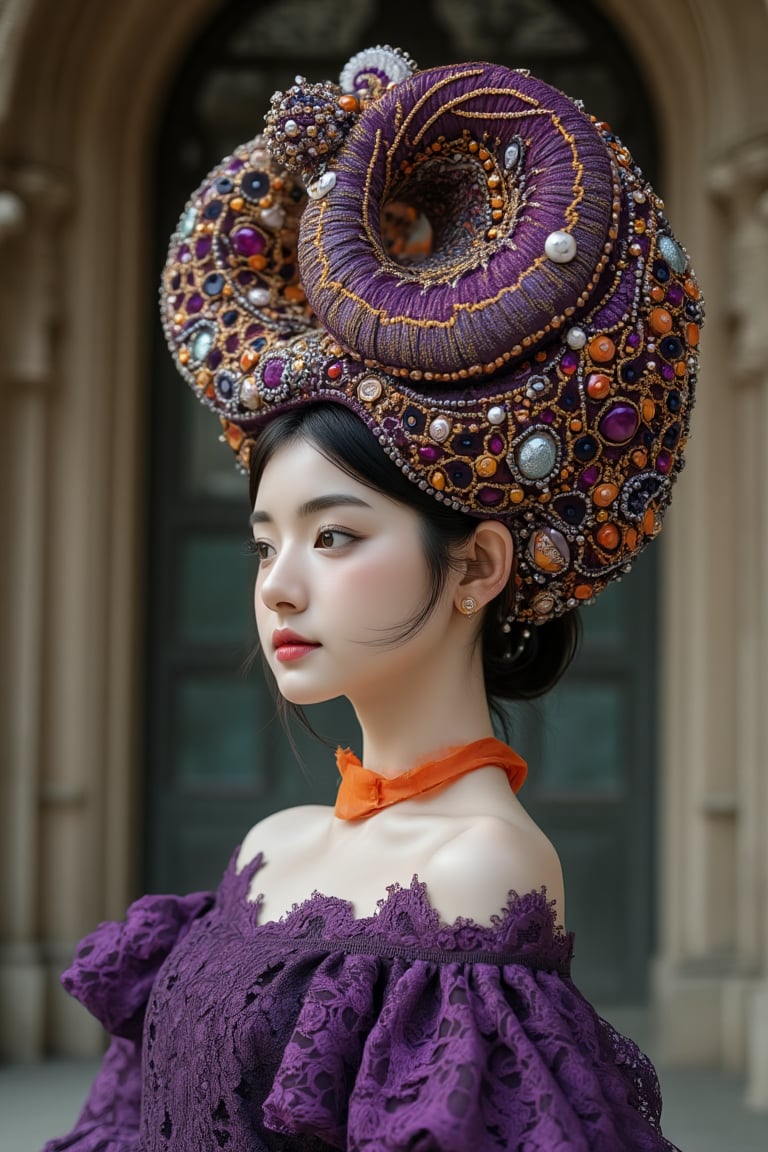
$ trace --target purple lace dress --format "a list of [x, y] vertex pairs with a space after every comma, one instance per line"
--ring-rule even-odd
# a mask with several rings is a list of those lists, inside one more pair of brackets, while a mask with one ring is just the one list
[[375, 917], [355, 919], [346, 901], [314, 895], [279, 922], [259, 923], [259, 906], [247, 898], [260, 858], [237, 874], [234, 857], [215, 896], [145, 897], [132, 906], [124, 923], [104, 923], [82, 943], [63, 985], [101, 1021], [113, 1039], [73, 1132], [46, 1145], [45, 1152], [263, 1152], [320, 1152], [329, 1148], [394, 1152], [674, 1152], [659, 1130], [660, 1100], [654, 1068], [635, 1046], [600, 1019], [568, 978], [573, 938], [557, 929], [544, 890], [511, 899], [490, 928], [462, 919], [444, 928], [416, 879], [409, 889], [391, 888]]

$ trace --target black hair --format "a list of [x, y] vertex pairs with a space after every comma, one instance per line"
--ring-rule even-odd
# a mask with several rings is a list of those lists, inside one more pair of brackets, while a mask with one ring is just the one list
[[[297, 439], [309, 441], [331, 462], [362, 483], [415, 510], [419, 514], [429, 579], [429, 594], [424, 604], [389, 642], [398, 644], [423, 626], [441, 596], [448, 575], [455, 564], [456, 549], [470, 539], [479, 522], [476, 518], [448, 507], [420, 489], [382, 451], [373, 446], [371, 433], [352, 411], [339, 403], [319, 403], [289, 410], [273, 418], [260, 433], [253, 450], [250, 465], [250, 503], [252, 509], [263, 471], [278, 448]], [[491, 710], [506, 731], [502, 702], [530, 700], [547, 693], [557, 684], [576, 654], [580, 635], [580, 620], [575, 609], [542, 625], [528, 627], [514, 621], [509, 632], [502, 630], [509, 613], [511, 594], [509, 584], [486, 608], [480, 633], [485, 687]], [[305, 727], [312, 731], [300, 708], [277, 697], [281, 716], [295, 715]]]

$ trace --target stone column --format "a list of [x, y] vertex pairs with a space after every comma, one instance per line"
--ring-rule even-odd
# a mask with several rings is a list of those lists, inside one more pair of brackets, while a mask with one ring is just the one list
[[0, 1057], [33, 1058], [41, 1056], [44, 1043], [45, 997], [44, 965], [38, 941], [39, 897], [39, 818], [38, 809], [43, 708], [42, 676], [46, 550], [45, 546], [47, 409], [52, 385], [52, 346], [57, 308], [54, 286], [56, 227], [67, 199], [65, 185], [56, 175], [37, 166], [0, 170], [0, 256], [4, 273], [0, 285], [0, 392], [4, 417], [0, 423], [0, 485], [3, 540], [14, 544], [5, 548], [0, 580], [2, 707], [0, 718], [0, 754], [3, 764], [0, 791]]
[[749, 1102], [768, 1108], [768, 855], [764, 838], [768, 819], [768, 720], [766, 672], [768, 668], [768, 511], [765, 460], [768, 425], [768, 138], [731, 150], [710, 170], [711, 225], [708, 237], [713, 278], [702, 278], [716, 325], [705, 331], [700, 400], [691, 448], [694, 479], [670, 537], [677, 580], [670, 601], [677, 610], [667, 638], [668, 733], [662, 787], [664, 940], [654, 979], [661, 1057], [669, 1063], [718, 1065], [747, 1074]]

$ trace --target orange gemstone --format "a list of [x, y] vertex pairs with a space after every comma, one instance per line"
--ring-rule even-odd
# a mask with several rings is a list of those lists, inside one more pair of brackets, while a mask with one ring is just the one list
[[497, 470], [497, 463], [492, 457], [484, 456], [477, 461], [476, 468], [478, 475], [485, 478], [493, 476]]
[[569, 425], [571, 431], [576, 432], [581, 431], [583, 426], [581, 420], [577, 418], [572, 418]]
[[611, 387], [611, 380], [607, 375], [600, 373], [591, 373], [587, 380], [586, 389], [591, 399], [598, 400], [604, 399], [609, 395]]
[[649, 318], [649, 323], [652, 331], [658, 335], [664, 335], [670, 332], [672, 328], [673, 322], [671, 314], [665, 308], [654, 308], [651, 312]]
[[230, 202], [230, 206], [233, 211], [237, 212], [241, 211], [244, 206], [244, 202], [243, 198], [238, 196], [239, 197], [233, 197]]
[[267, 258], [262, 254], [256, 254], [249, 257], [247, 261], [249, 267], [254, 270], [261, 270], [267, 265]]
[[589, 342], [588, 351], [593, 361], [600, 363], [606, 363], [610, 361], [614, 358], [616, 352], [616, 348], [612, 339], [607, 336], [596, 336]]
[[601, 547], [607, 550], [611, 551], [615, 550], [619, 543], [620, 539], [620, 534], [616, 525], [612, 523], [604, 523], [597, 533], [597, 540]]
[[642, 403], [642, 415], [644, 420], [649, 423], [653, 420], [656, 412], [656, 406], [654, 401], [649, 398], [645, 398]]
[[637, 449], [632, 454], [632, 462], [639, 468], [644, 468], [647, 463], [647, 453], [641, 449]]
[[646, 230], [646, 223], [643, 219], [639, 218], [634, 221], [634, 229], [635, 233], [639, 234], [643, 234]]
[[686, 375], [687, 369], [686, 365], [684, 361], [678, 361], [675, 365], [675, 375], [678, 377], [682, 377]]
[[617, 486], [612, 483], [606, 483], [599, 486], [595, 491], [593, 495], [593, 501], [599, 507], [607, 507], [617, 498], [619, 490]]
[[189, 361], [190, 357], [190, 352], [188, 348], [181, 348], [178, 354], [179, 360], [183, 366]]
[[664, 300], [665, 294], [664, 290], [660, 285], [655, 285], [651, 290], [651, 297], [655, 303], [659, 303]]
[[638, 533], [634, 527], [631, 527], [626, 530], [625, 540], [627, 547], [632, 550], [637, 546], [638, 538]]
[[224, 428], [225, 437], [230, 446], [236, 450], [240, 447], [245, 435], [242, 429], [238, 426], [230, 422], [226, 422]]
[[690, 323], [686, 325], [686, 337], [689, 343], [692, 347], [696, 347], [699, 342], [699, 335], [700, 333], [699, 328], [696, 324]]
[[693, 299], [698, 299], [700, 294], [697, 284], [692, 279], [687, 279], [684, 284], [684, 289], [687, 295]]
[[512, 503], [517, 504], [521, 503], [524, 498], [524, 493], [523, 489], [517, 486], [513, 486], [510, 490], [510, 499]]
[[593, 594], [593, 586], [585, 584], [579, 584], [574, 590], [574, 595], [577, 600], [586, 600], [591, 598]]
[[353, 94], [343, 94], [338, 99], [338, 105], [344, 112], [353, 113], [359, 111], [359, 100]]
[[259, 360], [259, 355], [254, 349], [247, 349], [241, 354], [240, 363], [241, 368], [244, 372], [248, 372]]
[[440, 471], [435, 471], [430, 476], [429, 481], [432, 487], [441, 492], [445, 487], [445, 475]]
[[642, 524], [644, 534], [650, 536], [654, 534], [656, 520], [654, 510], [650, 508], [645, 511]]
[[296, 302], [302, 302], [305, 298], [305, 292], [303, 288], [299, 283], [294, 285], [288, 285], [284, 290], [284, 298], [289, 301]]

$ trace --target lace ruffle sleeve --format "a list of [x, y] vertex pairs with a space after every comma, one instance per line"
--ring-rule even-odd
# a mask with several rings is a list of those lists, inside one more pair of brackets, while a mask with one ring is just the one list
[[[554, 934], [550, 907], [536, 892], [518, 900], [504, 924], [494, 930], [495, 952], [487, 951], [489, 930], [464, 922], [436, 934], [433, 947], [387, 948], [386, 937], [351, 938], [315, 966], [264, 1107], [265, 1126], [283, 1134], [317, 1139], [348, 1152], [455, 1152], [524, 1149], [528, 1152], [668, 1152], [672, 1147], [661, 1134], [659, 1088], [653, 1067], [632, 1042], [618, 1035], [600, 1019], [563, 970], [568, 941]], [[390, 900], [385, 912], [395, 914], [399, 900]], [[510, 944], [517, 954], [506, 962]]]
[[140, 1152], [139, 1124], [141, 1101], [141, 1032], [147, 1001], [161, 965], [178, 942], [184, 938], [193, 922], [210, 908], [214, 897], [204, 892], [185, 897], [145, 896], [130, 907], [124, 922], [104, 922], [79, 945], [72, 964], [62, 977], [63, 986], [100, 1021], [112, 1038], [106, 1054], [73, 1130], [67, 1135], [45, 1144], [44, 1152]]

